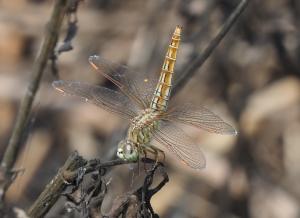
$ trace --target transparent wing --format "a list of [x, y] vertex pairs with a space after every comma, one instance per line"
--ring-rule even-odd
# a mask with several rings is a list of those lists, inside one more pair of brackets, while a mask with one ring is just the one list
[[181, 106], [177, 106], [171, 109], [167, 112], [163, 118], [163, 119], [181, 123], [194, 126], [205, 130], [213, 133], [222, 134], [233, 135], [237, 135], [237, 132], [232, 126], [225, 122], [218, 116], [209, 110], [203, 107], [199, 106], [196, 107], [190, 104], [185, 104]]
[[122, 92], [142, 109], [146, 109], [149, 105], [151, 101], [152, 96], [154, 92], [156, 83], [158, 81], [158, 77], [156, 80], [154, 74], [148, 75], [145, 73], [137, 73], [130, 70], [127, 66], [114, 63], [108, 61], [96, 55], [89, 57], [90, 64], [101, 74], [106, 78], [116, 85], [120, 90]]
[[81, 97], [81, 99], [85, 101], [90, 102], [110, 112], [118, 114], [124, 118], [130, 119], [137, 115], [138, 109], [132, 103], [129, 98], [118, 92], [104, 87], [91, 85], [86, 83], [79, 82], [65, 81], [59, 80], [52, 83], [53, 87], [62, 93], [74, 96]]
[[162, 121], [161, 124], [161, 128], [154, 133], [153, 138], [158, 142], [164, 145], [168, 150], [172, 152], [184, 163], [194, 169], [199, 169], [204, 168], [206, 163], [205, 158], [200, 148], [192, 142], [192, 141], [181, 129], [170, 122]]

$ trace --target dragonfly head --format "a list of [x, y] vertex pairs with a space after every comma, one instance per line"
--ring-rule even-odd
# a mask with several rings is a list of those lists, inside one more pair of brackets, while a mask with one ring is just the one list
[[123, 160], [134, 161], [138, 159], [138, 152], [136, 148], [136, 147], [132, 141], [128, 140], [121, 140], [118, 145], [117, 156]]

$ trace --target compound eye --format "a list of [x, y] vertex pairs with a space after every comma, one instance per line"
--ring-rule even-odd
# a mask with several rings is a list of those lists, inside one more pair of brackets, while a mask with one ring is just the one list
[[133, 151], [132, 146], [128, 144], [126, 147], [126, 150], [131, 154]]
[[117, 151], [118, 154], [123, 154], [124, 150], [123, 152], [123, 149], [119, 148]]

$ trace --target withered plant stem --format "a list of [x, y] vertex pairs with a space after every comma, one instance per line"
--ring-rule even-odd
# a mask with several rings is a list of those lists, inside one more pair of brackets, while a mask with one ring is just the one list
[[61, 194], [65, 189], [68, 185], [67, 181], [65, 181], [64, 175], [68, 172], [72, 172], [85, 165], [86, 161], [80, 156], [79, 156], [77, 152], [73, 152], [69, 157], [65, 163], [58, 172], [55, 176], [49, 183], [42, 192], [37, 199], [32, 205], [28, 211], [28, 216], [31, 217], [37, 218], [42, 217], [44, 217], [47, 213], [52, 207], [61, 195]]
[[15, 125], [13, 129], [11, 137], [2, 160], [1, 165], [7, 171], [11, 170], [16, 160], [17, 155], [21, 144], [22, 144], [22, 137], [25, 131], [29, 118], [32, 107], [33, 102], [37, 92], [43, 73], [50, 55], [54, 48], [56, 44], [62, 22], [66, 12], [68, 0], [56, 0], [55, 3], [50, 20], [46, 26], [46, 30], [44, 38], [41, 47], [33, 64], [33, 67], [28, 86], [24, 96], [21, 101], [16, 120]]

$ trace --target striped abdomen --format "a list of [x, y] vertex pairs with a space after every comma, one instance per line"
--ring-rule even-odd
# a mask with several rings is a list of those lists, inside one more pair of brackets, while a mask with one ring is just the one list
[[159, 111], [166, 111], [171, 91], [172, 83], [172, 79], [174, 71], [174, 64], [175, 66], [177, 52], [180, 41], [181, 31], [181, 27], [177, 26], [172, 37], [171, 42], [168, 48], [162, 68], [160, 75], [160, 77], [153, 96], [150, 107], [154, 110]]

